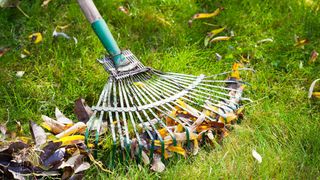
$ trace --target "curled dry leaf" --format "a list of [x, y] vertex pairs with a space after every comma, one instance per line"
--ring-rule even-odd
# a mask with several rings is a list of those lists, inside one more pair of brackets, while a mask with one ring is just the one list
[[165, 169], [165, 165], [163, 164], [159, 155], [155, 154], [153, 158], [153, 160], [152, 165], [150, 169], [156, 172], [163, 172]]
[[210, 43], [221, 41], [226, 41], [231, 39], [231, 37], [227, 36], [219, 36], [217, 37], [216, 37], [210, 40]]
[[262, 162], [262, 158], [260, 154], [257, 152], [255, 152], [257, 151], [253, 149], [252, 152], [252, 156], [259, 162], [257, 163], [261, 163]]
[[193, 16], [188, 22], [189, 26], [191, 27], [193, 20], [197, 19], [201, 19], [210, 18], [217, 16], [223, 9], [222, 6], [221, 8], [217, 8], [214, 12], [210, 13], [198, 13]]
[[320, 79], [317, 79], [313, 81], [309, 89], [308, 98], [309, 98], [313, 97], [311, 96], [320, 97], [320, 93], [318, 94], [317, 92], [313, 92], [314, 90], [314, 88], [316, 84]]
[[77, 123], [73, 125], [73, 126], [66, 130], [56, 135], [57, 138], [61, 138], [64, 137], [77, 133], [84, 133], [85, 127], [86, 129], [86, 124], [85, 124], [82, 122], [77, 122]]
[[69, 119], [64, 116], [60, 110], [56, 107], [55, 110], [55, 114], [57, 121], [63, 124], [73, 124], [73, 122]]
[[128, 15], [129, 15], [129, 13], [128, 9], [123, 6], [119, 6], [118, 9], [120, 11]]
[[146, 166], [147, 165], [150, 164], [150, 160], [148, 155], [143, 151], [142, 152], [142, 160]]
[[39, 146], [44, 144], [45, 143], [46, 143], [47, 136], [46, 136], [45, 132], [42, 128], [32, 121], [29, 121], [30, 131], [34, 141], [35, 141], [36, 146]]
[[267, 38], [265, 39], [264, 39], [257, 41], [257, 44], [260, 44], [268, 42], [273, 42], [273, 39], [271, 38]]
[[55, 134], [58, 134], [65, 130], [65, 125], [60, 122], [57, 121], [47, 116], [43, 115], [41, 116], [43, 121], [45, 121], [40, 125], [51, 132]]

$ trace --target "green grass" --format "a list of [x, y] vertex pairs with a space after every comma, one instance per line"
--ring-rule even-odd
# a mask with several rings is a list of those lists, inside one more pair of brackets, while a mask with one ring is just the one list
[[[145, 178], [184, 179], [241, 178], [314, 179], [320, 177], [320, 141], [319, 137], [320, 121], [320, 103], [307, 99], [307, 91], [312, 80], [319, 78], [320, 66], [319, 58], [314, 64], [307, 64], [312, 50], [320, 51], [320, 22], [319, 1], [289, 0], [232, 0], [228, 1], [218, 0], [213, 1], [205, 0], [166, 0], [152, 1], [142, 0], [126, 1], [114, 0], [96, 3], [103, 17], [107, 20], [111, 30], [122, 48], [130, 48], [147, 65], [161, 70], [194, 74], [212, 74], [229, 70], [234, 62], [238, 61], [241, 54], [251, 53], [252, 58], [248, 66], [255, 69], [257, 73], [243, 77], [253, 85], [247, 88], [245, 94], [256, 102], [247, 106], [244, 120], [224, 141], [223, 146], [214, 148], [204, 147], [197, 156], [186, 159], [177, 158], [168, 162], [166, 171], [160, 174], [151, 172], [148, 168], [135, 165], [118, 167], [113, 175], [108, 175], [95, 168], [91, 168], [87, 173], [87, 178], [123, 178], [138, 179]], [[14, 128], [14, 120], [20, 120], [26, 130], [28, 120], [40, 121], [41, 114], [53, 116], [55, 106], [59, 107], [64, 113], [73, 118], [73, 102], [79, 97], [85, 98], [91, 106], [95, 103], [106, 81], [107, 73], [96, 61], [105, 51], [74, 1], [53, 0], [47, 8], [42, 8], [40, 0], [23, 1], [20, 6], [31, 18], [26, 18], [16, 8], [0, 9], [0, 45], [10, 46], [11, 50], [0, 59], [0, 122], [3, 123], [9, 119], [9, 127]], [[221, 34], [229, 35], [231, 29], [236, 36], [230, 41], [216, 43], [205, 49], [203, 42], [206, 33], [215, 28], [203, 22], [219, 26], [226, 26], [228, 30]], [[52, 33], [56, 25], [71, 24], [64, 32], [77, 38], [79, 42], [76, 46], [72, 41], [61, 39], [52, 44]], [[221, 6], [226, 9], [218, 16], [211, 19], [193, 21], [192, 29], [188, 27], [188, 21], [196, 12], [210, 12]], [[35, 32], [43, 32], [44, 39], [41, 44], [35, 45], [28, 43], [28, 35]], [[295, 47], [294, 35], [310, 40], [304, 49]], [[263, 157], [263, 161], [260, 165], [254, 160], [251, 154], [252, 149], [256, 149]], [[116, 9], [121, 5], [128, 6], [132, 15], [128, 16]], [[20, 55], [23, 48], [27, 48], [33, 54], [29, 57], [21, 60]], [[257, 45], [257, 41], [267, 38], [273, 38], [274, 42]], [[14, 74], [20, 70], [26, 71], [25, 75], [19, 79]], [[222, 61], [216, 62], [215, 53], [223, 55]], [[171, 26], [157, 19], [164, 18]], [[313, 2], [312, 6], [305, 2]], [[301, 61], [304, 66], [299, 68]]]

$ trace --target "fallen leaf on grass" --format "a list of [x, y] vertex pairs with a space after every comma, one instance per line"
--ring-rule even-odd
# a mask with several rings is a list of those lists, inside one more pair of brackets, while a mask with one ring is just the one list
[[216, 37], [210, 40], [210, 43], [221, 41], [227, 41], [231, 39], [231, 37], [227, 36], [219, 36], [217, 37]]
[[297, 38], [296, 42], [294, 46], [296, 47], [300, 47], [304, 48], [304, 45], [308, 44], [310, 42], [306, 39], [303, 39]]
[[261, 44], [267, 42], [273, 42], [273, 39], [271, 38], [267, 38], [265, 39], [264, 39], [257, 41], [257, 44]]
[[309, 98], [313, 97], [311, 96], [320, 97], [320, 93], [318, 92], [313, 92], [314, 90], [314, 88], [316, 84], [320, 79], [315, 79], [317, 80], [314, 80], [310, 86], [308, 95], [308, 99]]
[[27, 50], [25, 49], [23, 49], [23, 52], [21, 54], [21, 58], [23, 59], [29, 56], [30, 56], [31, 53]]
[[153, 158], [153, 160], [152, 165], [150, 169], [156, 172], [163, 172], [165, 169], [165, 165], [163, 164], [159, 155], [155, 154]]
[[17, 71], [16, 73], [16, 77], [21, 78], [25, 73], [25, 71]]
[[226, 27], [222, 27], [222, 28], [215, 29], [209, 32], [208, 35], [209, 36], [213, 37], [214, 36], [222, 32], [222, 30], [223, 32]]
[[123, 6], [119, 6], [118, 9], [120, 11], [128, 15], [129, 15], [129, 13], [128, 9]]
[[142, 82], [134, 82], [133, 84], [138, 87], [140, 88], [144, 88], [146, 85]]
[[309, 64], [310, 64], [314, 63], [317, 59], [319, 54], [317, 51], [313, 50], [312, 52], [309, 60]]
[[51, 1], [52, 0], [44, 0], [41, 6], [43, 7], [48, 5]]
[[217, 8], [214, 12], [210, 13], [198, 13], [193, 16], [188, 22], [189, 26], [191, 27], [193, 20], [198, 19], [211, 18], [216, 16], [223, 10], [222, 6], [221, 8]]
[[39, 32], [35, 33], [34, 33], [30, 35], [29, 34], [29, 39], [32, 43], [37, 44], [41, 42], [43, 38], [42, 39], [42, 34]]
[[10, 50], [10, 48], [5, 47], [1, 47], [0, 50], [0, 57], [2, 57], [6, 52]]
[[262, 163], [262, 159], [261, 155], [257, 152], [255, 152], [257, 151], [253, 149], [252, 152], [252, 156], [259, 162], [257, 163]]

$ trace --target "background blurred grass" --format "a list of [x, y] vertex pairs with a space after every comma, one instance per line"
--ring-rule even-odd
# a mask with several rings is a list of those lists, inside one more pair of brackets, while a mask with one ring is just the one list
[[[108, 1], [96, 1], [96, 5], [107, 21], [115, 37], [123, 49], [130, 48], [147, 65], [159, 70], [197, 74], [212, 74], [229, 70], [234, 62], [238, 61], [242, 53], [254, 55], [249, 65], [258, 72], [243, 78], [253, 85], [247, 88], [245, 95], [256, 101], [247, 107], [244, 121], [226, 138], [222, 147], [204, 147], [197, 156], [186, 159], [175, 159], [167, 162], [167, 170], [161, 174], [150, 172], [148, 168], [135, 165], [119, 167], [113, 175], [105, 175], [93, 166], [87, 174], [87, 178], [128, 178], [132, 179], [149, 178], [183, 179], [210, 178], [301, 178], [314, 179], [320, 176], [320, 141], [318, 137], [320, 125], [319, 102], [307, 100], [307, 93], [310, 83], [320, 75], [319, 59], [313, 64], [307, 64], [312, 50], [320, 51], [320, 26], [319, 1], [289, 0], [232, 0], [228, 1], [218, 0], [213, 1], [205, 0], [135, 0], [129, 1], [112, 0]], [[73, 112], [73, 102], [79, 97], [85, 98], [91, 106], [96, 102], [108, 75], [96, 61], [105, 51], [94, 34], [75, 1], [66, 1], [54, 0], [45, 8], [41, 7], [42, 0], [25, 1], [20, 6], [31, 18], [25, 18], [16, 8], [0, 9], [0, 45], [12, 47], [0, 60], [0, 122], [4, 123], [9, 118], [9, 127], [14, 128], [14, 120], [20, 120], [26, 130], [30, 119], [40, 122], [40, 114], [53, 115], [55, 106], [59, 107], [67, 116], [75, 119]], [[224, 26], [228, 29], [220, 35], [230, 35], [230, 31], [234, 31], [235, 37], [229, 41], [216, 43], [207, 48], [202, 44], [206, 33], [215, 28]], [[224, 7], [224, 12], [212, 19], [194, 21], [190, 29], [187, 22], [196, 12], [211, 12], [218, 7]], [[61, 38], [53, 44], [52, 32], [56, 26], [70, 24], [64, 32], [78, 39], [78, 44]], [[42, 43], [37, 45], [28, 44], [27, 36], [35, 32], [41, 32], [44, 38]], [[296, 48], [294, 39], [295, 35], [310, 41], [304, 48]], [[251, 149], [256, 149], [263, 157], [263, 163], [258, 165], [251, 155]], [[30, 57], [21, 60], [20, 53], [26, 47], [31, 53]], [[117, 9], [121, 5], [129, 9], [130, 17]], [[257, 41], [270, 37], [275, 41], [257, 45]], [[21, 70], [26, 72], [22, 78], [17, 78], [14, 73]], [[216, 61], [215, 52], [223, 56], [222, 60]], [[299, 63], [303, 63], [303, 68], [299, 68]]]

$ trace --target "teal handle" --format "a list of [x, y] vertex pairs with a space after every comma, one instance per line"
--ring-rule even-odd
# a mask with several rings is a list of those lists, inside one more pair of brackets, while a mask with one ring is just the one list
[[106, 23], [103, 19], [99, 19], [95, 21], [94, 21], [91, 25], [94, 31], [98, 37], [105, 48], [109, 53], [111, 55], [115, 65], [117, 67], [125, 60], [124, 56], [122, 54], [120, 49], [117, 44], [108, 27]]

